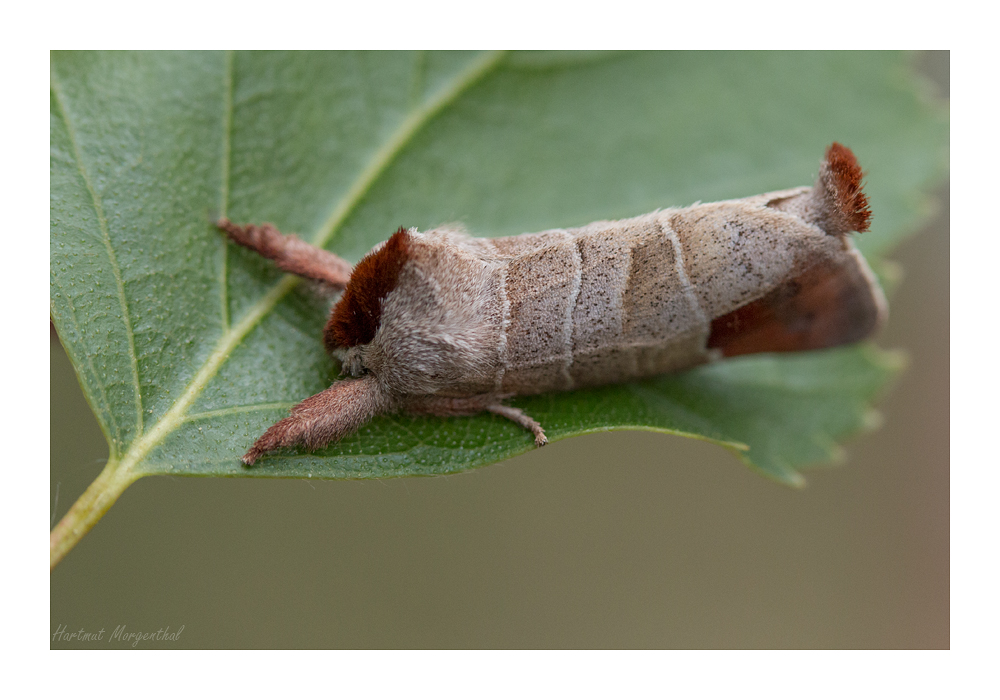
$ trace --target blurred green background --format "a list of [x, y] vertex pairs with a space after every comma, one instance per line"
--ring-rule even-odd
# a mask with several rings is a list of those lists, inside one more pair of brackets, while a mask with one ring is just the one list
[[[638, 432], [607, 433], [566, 440], [497, 465], [450, 477], [359, 482], [278, 481], [247, 479], [145, 478], [135, 483], [51, 575], [51, 628], [150, 631], [185, 628], [178, 642], [143, 642], [140, 647], [570, 647], [777, 647], [944, 648], [949, 646], [949, 250], [947, 186], [938, 193], [942, 205], [931, 224], [890, 256], [904, 266], [905, 278], [894, 294], [890, 322], [878, 341], [883, 347], [907, 349], [912, 365], [881, 407], [886, 424], [849, 444], [845, 464], [808, 473], [808, 488], [796, 492], [752, 473], [721, 448], [682, 438]], [[55, 522], [102, 469], [107, 447], [56, 338], [51, 353], [51, 485]], [[948, 95], [948, 53], [921, 54], [917, 65]], [[119, 646], [53, 642], [54, 648]]]

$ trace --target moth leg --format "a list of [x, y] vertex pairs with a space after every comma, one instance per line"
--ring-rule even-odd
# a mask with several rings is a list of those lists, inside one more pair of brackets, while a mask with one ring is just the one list
[[459, 416], [474, 415], [483, 411], [487, 411], [509, 419], [533, 433], [536, 446], [541, 447], [548, 442], [541, 425], [521, 410], [503, 405], [500, 401], [502, 397], [490, 394], [467, 397], [420, 397], [411, 400], [405, 408], [410, 413], [444, 416]]
[[269, 223], [240, 226], [232, 223], [226, 218], [221, 218], [215, 224], [226, 233], [231, 240], [275, 262], [283, 270], [310, 279], [325, 283], [337, 289], [345, 289], [353, 267], [347, 261], [332, 253], [303, 241], [294, 235], [284, 235]]
[[280, 448], [302, 444], [311, 450], [323, 447], [352, 433], [373, 417], [391, 410], [391, 402], [387, 399], [374, 378], [368, 376], [358, 379], [339, 381], [324, 391], [310, 397], [293, 407], [290, 416], [271, 426], [241, 459], [246, 465], [251, 466], [262, 455]]
[[536, 447], [541, 447], [547, 444], [548, 440], [541, 425], [520, 409], [497, 403], [486, 407], [487, 411], [506, 418], [529, 430], [534, 434]]

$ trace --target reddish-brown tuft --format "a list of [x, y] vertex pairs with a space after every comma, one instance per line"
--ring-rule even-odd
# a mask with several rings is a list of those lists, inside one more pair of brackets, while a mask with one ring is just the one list
[[853, 230], [863, 232], [868, 230], [872, 214], [868, 198], [863, 192], [862, 171], [853, 152], [842, 144], [835, 142], [826, 151], [826, 161], [829, 167], [837, 193], [837, 206], [841, 214]]
[[407, 230], [401, 226], [396, 232], [379, 250], [364, 257], [354, 268], [343, 295], [335, 306], [324, 330], [324, 343], [329, 351], [339, 347], [351, 347], [371, 342], [379, 327], [384, 299], [396, 286], [400, 271], [409, 256], [409, 242]]

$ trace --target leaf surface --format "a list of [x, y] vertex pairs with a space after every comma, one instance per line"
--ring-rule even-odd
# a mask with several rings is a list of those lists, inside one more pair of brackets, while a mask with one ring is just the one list
[[[249, 470], [237, 460], [257, 436], [298, 401], [330, 385], [339, 372], [319, 340], [330, 302], [252, 253], [229, 245], [211, 223], [220, 214], [240, 223], [268, 221], [354, 261], [401, 225], [425, 228], [458, 220], [475, 235], [498, 236], [637, 215], [656, 209], [754, 194], [811, 183], [825, 147], [835, 139], [851, 146], [867, 171], [875, 223], [858, 243], [874, 264], [923, 216], [921, 193], [945, 168], [948, 132], [944, 111], [924, 100], [903, 55], [884, 53], [686, 54], [270, 53], [53, 53], [51, 65], [51, 313], [111, 448], [111, 461], [137, 476], [148, 474], [354, 478], [441, 474], [480, 466], [532, 449], [531, 435], [501, 418], [382, 417], [327, 450], [269, 456]], [[897, 356], [866, 345], [806, 355], [750, 357], [634, 384], [514, 400], [544, 425], [551, 439], [610, 429], [654, 429], [723, 443], [768, 476], [797, 484], [799, 468], [837, 456], [837, 440], [872, 423], [871, 404], [901, 364]]]

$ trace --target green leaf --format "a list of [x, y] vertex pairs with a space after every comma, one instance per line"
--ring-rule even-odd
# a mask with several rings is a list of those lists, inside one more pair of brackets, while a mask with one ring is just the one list
[[[384, 417], [325, 451], [270, 456], [248, 470], [237, 460], [254, 439], [298, 401], [330, 385], [339, 371], [319, 341], [329, 302], [253, 254], [228, 244], [211, 223], [220, 214], [239, 222], [269, 221], [354, 261], [401, 225], [426, 228], [458, 220], [476, 235], [510, 235], [811, 183], [825, 147], [835, 139], [851, 146], [868, 173], [875, 226], [858, 243], [874, 263], [921, 220], [924, 189], [945, 171], [948, 131], [945, 111], [922, 97], [905, 55], [886, 53], [777, 53], [527, 54], [397, 53], [55, 53], [51, 63], [51, 314], [111, 448], [109, 466], [86, 511], [94, 522], [127, 484], [146, 474], [355, 478], [448, 473], [485, 464], [531, 449], [531, 435], [502, 419]], [[797, 468], [835, 456], [837, 439], [870, 423], [870, 403], [899, 366], [898, 358], [869, 346], [798, 356], [747, 358], [630, 385], [515, 400], [544, 425], [551, 440], [606, 429], [654, 429], [705, 438], [739, 451], [747, 463], [784, 482], [797, 482]]]

